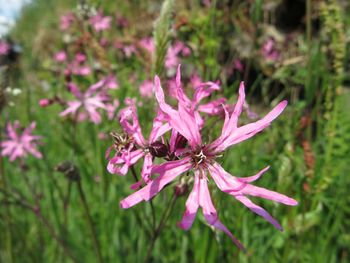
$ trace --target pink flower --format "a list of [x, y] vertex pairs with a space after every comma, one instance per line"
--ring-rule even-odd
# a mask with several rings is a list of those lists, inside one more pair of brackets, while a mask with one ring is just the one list
[[125, 55], [125, 56], [129, 58], [130, 56], [131, 58], [131, 55], [136, 53], [136, 49], [135, 45], [131, 44], [129, 45], [122, 46], [124, 47], [122, 48]]
[[140, 93], [142, 97], [152, 98], [153, 94], [153, 82], [149, 80], [145, 80], [140, 86]]
[[108, 16], [103, 16], [103, 14], [101, 11], [96, 14], [96, 15], [91, 17], [90, 19], [90, 23], [94, 29], [98, 32], [103, 31], [109, 29], [111, 25], [112, 17]]
[[114, 99], [112, 103], [107, 103], [105, 104], [106, 106], [108, 119], [110, 120], [114, 119], [116, 111], [119, 106], [119, 104], [120, 104], [118, 99]]
[[178, 66], [179, 62], [179, 57], [180, 53], [182, 56], [189, 56], [191, 53], [190, 49], [182, 42], [181, 41], [177, 41], [171, 46], [170, 46], [167, 52], [165, 60], [165, 66], [167, 69], [171, 69]]
[[74, 60], [70, 63], [67, 66], [65, 70], [65, 75], [69, 75], [72, 74], [76, 75], [85, 76], [89, 75], [91, 72], [91, 68], [87, 65], [86, 64], [87, 58], [85, 54], [81, 53], [77, 53], [75, 56]]
[[203, 83], [200, 77], [197, 73], [193, 73], [195, 74], [192, 74], [190, 78], [190, 82], [191, 86], [195, 89], [199, 87], [201, 84], [202, 83]]
[[201, 83], [195, 88], [195, 92], [191, 101], [185, 93], [182, 87], [181, 80], [181, 74], [180, 70], [182, 65], [178, 65], [177, 71], [175, 79], [175, 83], [171, 83], [173, 84], [170, 95], [171, 94], [180, 101], [183, 103], [181, 104], [187, 107], [190, 111], [194, 113], [196, 121], [199, 127], [203, 127], [204, 123], [204, 119], [201, 117], [200, 112], [205, 113], [212, 116], [215, 115], [219, 115], [222, 111], [222, 104], [226, 103], [226, 98], [220, 98], [205, 104], [200, 105], [201, 101], [205, 98], [210, 96], [214, 91], [220, 90], [220, 86], [216, 83], [210, 81]]
[[29, 153], [37, 158], [42, 158], [42, 154], [37, 150], [37, 141], [43, 137], [39, 136], [32, 135], [32, 132], [36, 125], [35, 122], [32, 122], [29, 127], [25, 128], [21, 135], [17, 130], [21, 127], [17, 120], [12, 126], [9, 122], [7, 125], [7, 140], [0, 142], [2, 149], [1, 156], [9, 156], [11, 162], [19, 158], [25, 158]]
[[[78, 87], [73, 83], [69, 83], [68, 87], [70, 91], [74, 96], [76, 100], [66, 102], [68, 103], [68, 108], [59, 114], [63, 117], [69, 114], [74, 116], [78, 116], [78, 110], [82, 108], [89, 117], [91, 121], [97, 124], [101, 122], [101, 114], [96, 110], [101, 109], [108, 110], [104, 102], [107, 98], [100, 93], [94, 94], [96, 92], [96, 88], [93, 84], [85, 93], [81, 93]], [[83, 120], [78, 118], [79, 121]]]
[[269, 38], [263, 45], [261, 51], [263, 56], [266, 60], [275, 61], [279, 59], [280, 55], [280, 54], [276, 48], [275, 45], [276, 43], [274, 39], [273, 38]]
[[145, 38], [144, 38], [139, 41], [139, 45], [146, 50], [151, 54], [153, 54], [155, 50], [155, 47], [154, 43], [153, 38], [149, 37]]
[[0, 40], [0, 55], [7, 55], [10, 50], [10, 45], [5, 41]]
[[261, 207], [253, 203], [247, 196], [255, 196], [271, 200], [288, 205], [297, 205], [297, 201], [282, 194], [249, 184], [258, 179], [261, 175], [267, 171], [269, 167], [264, 168], [254, 176], [242, 178], [231, 175], [224, 170], [216, 160], [226, 149], [233, 145], [237, 144], [250, 138], [263, 130], [270, 125], [272, 121], [280, 115], [287, 105], [287, 101], [283, 101], [279, 104], [263, 118], [253, 123], [248, 124], [238, 127], [238, 119], [242, 111], [245, 98], [243, 81], [240, 86], [238, 100], [231, 116], [225, 109], [225, 119], [221, 134], [217, 139], [212, 142], [207, 144], [202, 142], [199, 125], [196, 120], [195, 112], [185, 104], [184, 100], [178, 99], [178, 107], [177, 111], [165, 102], [164, 93], [161, 87], [159, 78], [155, 76], [155, 87], [156, 97], [160, 108], [163, 112], [167, 121], [174, 130], [186, 138], [190, 147], [186, 150], [182, 150], [182, 155], [180, 160], [169, 161], [159, 165], [154, 165], [151, 170], [151, 174], [159, 174], [159, 176], [144, 187], [129, 196], [120, 202], [121, 208], [129, 208], [137, 204], [142, 201], [148, 201], [156, 195], [167, 185], [173, 181], [182, 174], [193, 171], [194, 175], [194, 185], [186, 203], [186, 210], [178, 226], [186, 230], [188, 230], [192, 225], [199, 207], [201, 207], [204, 217], [208, 224], [222, 231], [228, 235], [238, 247], [243, 248], [241, 244], [232, 234], [220, 221], [216, 210], [211, 199], [208, 187], [208, 182], [211, 177], [220, 190], [232, 196], [251, 210], [264, 218], [276, 227], [281, 230], [282, 228], [278, 222], [266, 211]]
[[[159, 111], [153, 122], [153, 125], [148, 140], [143, 137], [136, 111], [136, 107], [134, 101], [127, 107], [120, 111], [120, 123], [123, 129], [126, 133], [130, 141], [129, 145], [121, 150], [117, 148], [114, 157], [110, 159], [107, 168], [110, 173], [122, 175], [126, 175], [130, 166], [134, 165], [139, 159], [144, 158], [143, 167], [141, 173], [142, 179], [145, 183], [149, 183], [153, 161], [152, 149], [156, 143], [157, 139], [167, 132], [171, 127], [167, 124], [163, 124], [163, 114]], [[143, 182], [139, 182], [132, 188], [138, 187]], [[138, 148], [133, 147], [138, 145]], [[109, 155], [109, 150], [106, 154]]]
[[51, 103], [52, 102], [48, 99], [41, 99], [39, 102], [39, 106], [44, 108], [45, 107], [49, 106]]
[[57, 52], [54, 56], [54, 60], [57, 62], [62, 62], [66, 61], [67, 57], [66, 52], [64, 51], [61, 51]]
[[70, 12], [65, 15], [62, 15], [60, 18], [60, 28], [63, 32], [64, 31], [70, 28], [73, 23], [75, 19], [75, 17], [73, 13]]

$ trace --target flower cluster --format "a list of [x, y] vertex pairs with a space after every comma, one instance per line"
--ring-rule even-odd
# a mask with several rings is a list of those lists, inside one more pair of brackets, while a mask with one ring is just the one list
[[[238, 126], [238, 119], [245, 106], [245, 94], [243, 81], [240, 85], [238, 99], [235, 105], [226, 105], [226, 100], [223, 98], [204, 103], [203, 99], [209, 99], [211, 94], [221, 88], [214, 82], [201, 82], [196, 85], [192, 99], [186, 95], [181, 83], [180, 65], [177, 72], [173, 89], [173, 94], [177, 102], [177, 108], [173, 107], [165, 101], [165, 96], [158, 75], [154, 80], [154, 92], [159, 106], [149, 138], [145, 139], [142, 134], [134, 102], [119, 112], [120, 123], [123, 129], [123, 134], [113, 133], [114, 145], [106, 152], [109, 159], [108, 172], [125, 176], [129, 168], [136, 164], [139, 160], [143, 159], [143, 166], [141, 172], [142, 179], [130, 187], [136, 191], [120, 202], [121, 208], [129, 208], [143, 201], [148, 201], [157, 195], [163, 188], [183, 175], [193, 174], [193, 176], [185, 176], [189, 183], [194, 183], [186, 203], [186, 209], [178, 226], [186, 230], [190, 229], [200, 206], [208, 224], [226, 233], [238, 247], [243, 248], [241, 244], [221, 222], [211, 199], [208, 184], [212, 180], [220, 190], [232, 196], [252, 211], [266, 219], [278, 229], [282, 229], [281, 225], [265, 210], [251, 201], [247, 196], [255, 196], [281, 203], [287, 205], [297, 205], [297, 201], [282, 194], [259, 187], [251, 184], [266, 172], [269, 167], [264, 168], [255, 175], [248, 177], [237, 177], [230, 174], [223, 169], [218, 160], [225, 150], [232, 146], [252, 137], [269, 126], [273, 120], [281, 114], [287, 105], [287, 101], [282, 101], [266, 115], [259, 120], [242, 126]], [[207, 114], [212, 115], [224, 116], [224, 122], [220, 136], [216, 139], [209, 143], [205, 143], [202, 137], [202, 130], [206, 123]], [[163, 158], [164, 162], [160, 164], [155, 163], [155, 158]], [[166, 133], [170, 133], [169, 140], [166, 140]], [[110, 158], [111, 150], [115, 151], [114, 155]]]

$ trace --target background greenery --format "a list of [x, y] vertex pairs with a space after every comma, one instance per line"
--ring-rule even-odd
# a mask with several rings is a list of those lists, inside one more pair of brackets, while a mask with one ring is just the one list
[[[213, 1], [209, 8], [197, 1], [175, 1], [173, 23], [177, 38], [189, 44], [194, 55], [183, 60], [185, 71], [195, 68], [204, 80], [221, 80], [224, 95], [234, 104], [239, 81], [246, 80], [248, 101], [260, 116], [267, 112], [276, 102], [284, 98], [290, 100], [287, 109], [267, 130], [251, 139], [232, 148], [222, 159], [224, 167], [234, 175], [249, 176], [267, 165], [271, 165], [270, 171], [258, 181], [257, 185], [283, 193], [300, 201], [298, 207], [284, 207], [268, 201], [256, 200], [280, 221], [285, 230], [281, 232], [228, 196], [211, 187], [211, 191], [221, 220], [247, 247], [247, 253], [240, 252], [227, 236], [208, 228], [199, 214], [190, 232], [185, 232], [175, 226], [184, 211], [185, 196], [178, 198], [169, 220], [155, 244], [151, 262], [350, 262], [350, 215], [349, 174], [350, 140], [349, 89], [350, 73], [349, 52], [350, 28], [349, 5], [347, 1], [320, 0], [316, 1]], [[0, 193], [0, 262], [70, 262], [67, 251], [81, 262], [97, 262], [93, 241], [77, 185], [53, 169], [62, 161], [69, 160], [75, 164], [80, 173], [82, 186], [97, 234], [104, 262], [143, 262], [151, 240], [142, 226], [152, 216], [149, 204], [143, 203], [131, 209], [123, 210], [119, 208], [119, 201], [130, 193], [131, 176], [123, 177], [109, 174], [106, 170], [105, 150], [113, 143], [111, 139], [101, 140], [98, 136], [99, 132], [108, 132], [120, 129], [117, 121], [104, 120], [100, 125], [84, 122], [77, 125], [58, 116], [63, 107], [57, 104], [43, 109], [38, 106], [39, 99], [56, 94], [64, 95], [64, 80], [50, 70], [52, 55], [62, 48], [62, 34], [59, 30], [59, 16], [76, 7], [76, 1], [35, 0], [25, 8], [9, 37], [22, 46], [23, 50], [18, 61], [11, 66], [8, 86], [22, 89], [20, 96], [9, 96], [7, 105], [1, 113], [1, 129], [7, 121], [19, 120], [26, 125], [35, 119], [37, 123], [36, 133], [44, 136], [44, 143], [40, 148], [45, 158], [41, 160], [26, 158], [26, 170], [5, 158], [1, 161], [1, 185], [17, 196], [24, 195], [38, 210], [33, 211], [10, 201], [4, 192]], [[110, 16], [117, 12], [127, 18], [129, 26], [123, 29], [114, 28], [106, 35], [126, 42], [152, 34], [153, 22], [158, 16], [162, 1], [88, 1], [89, 5], [97, 7]], [[109, 65], [117, 75], [121, 87], [112, 94], [121, 101], [127, 97], [135, 97], [142, 101], [138, 92], [139, 82], [131, 83], [129, 77], [131, 73], [136, 73], [138, 81], [151, 77], [151, 71], [145, 70], [144, 62], [138, 58], [124, 59], [111, 50], [107, 50], [105, 56]], [[279, 49], [283, 57], [283, 62], [268, 63], [259, 54], [263, 38], [271, 34], [284, 38], [293, 34], [293, 41]], [[174, 190], [170, 185], [154, 201], [157, 222], [166, 208]], [[153, 116], [153, 98], [137, 110], [146, 135]], [[229, 75], [226, 70], [234, 58], [239, 58], [245, 65], [244, 73], [235, 72]], [[211, 130], [204, 130], [214, 136], [222, 128], [220, 123]], [[87, 85], [96, 82], [98, 78], [78, 81]], [[52, 228], [58, 239], [52, 238]]]

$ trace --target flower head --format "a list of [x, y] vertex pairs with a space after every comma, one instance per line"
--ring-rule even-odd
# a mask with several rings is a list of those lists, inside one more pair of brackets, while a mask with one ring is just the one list
[[90, 23], [92, 26], [97, 32], [102, 31], [109, 29], [111, 25], [112, 17], [108, 16], [103, 16], [103, 14], [102, 12], [98, 12], [98, 13], [90, 18]]
[[243, 109], [245, 98], [244, 85], [242, 81], [239, 90], [239, 98], [231, 115], [224, 107], [225, 119], [221, 134], [216, 140], [207, 144], [203, 143], [198, 122], [193, 107], [188, 107], [186, 99], [181, 98], [181, 93], [179, 97], [177, 110], [166, 103], [159, 77], [155, 76], [155, 92], [159, 106], [171, 128], [188, 140], [189, 147], [181, 151], [178, 160], [169, 161], [159, 165], [154, 165], [151, 170], [151, 174], [158, 174], [159, 176], [144, 187], [121, 201], [121, 208], [129, 208], [142, 201], [148, 201], [166, 186], [182, 174], [192, 172], [194, 176], [194, 185], [186, 203], [186, 210], [181, 221], [178, 225], [185, 230], [189, 229], [192, 225], [197, 212], [200, 206], [208, 224], [224, 232], [241, 248], [243, 247], [227, 228], [219, 221], [217, 212], [212, 202], [207, 184], [211, 178], [220, 190], [232, 196], [251, 210], [264, 218], [277, 228], [282, 229], [279, 223], [266, 211], [261, 207], [253, 203], [247, 196], [255, 196], [271, 200], [288, 205], [296, 205], [297, 201], [282, 194], [252, 185], [251, 183], [259, 178], [269, 167], [264, 168], [254, 176], [242, 178], [234, 176], [226, 172], [217, 161], [217, 157], [221, 155], [228, 148], [252, 137], [270, 125], [273, 120], [279, 116], [287, 105], [286, 100], [280, 103], [263, 118], [255, 122], [238, 127], [238, 119]]
[[4, 156], [9, 156], [10, 161], [14, 161], [18, 158], [25, 158], [29, 153], [37, 158], [42, 158], [42, 154], [37, 150], [37, 141], [43, 137], [40, 136], [32, 135], [32, 131], [35, 129], [36, 123], [32, 122], [29, 127], [25, 128], [21, 134], [18, 130], [21, 128], [18, 121], [15, 121], [14, 124], [8, 123], [6, 128], [7, 132], [7, 140], [0, 142], [2, 148], [1, 155]]
[[[73, 83], [69, 83], [68, 86], [69, 90], [77, 100], [68, 101], [68, 108], [60, 113], [60, 116], [65, 116], [69, 114], [76, 115], [79, 109], [83, 109], [87, 114], [92, 122], [97, 124], [101, 122], [101, 114], [96, 110], [101, 109], [107, 110], [107, 106], [105, 105], [106, 97], [103, 93], [98, 91], [100, 87], [99, 83], [91, 86], [89, 88], [85, 93], [82, 93], [77, 86]], [[84, 119], [84, 118], [79, 121]]]
[[[135, 102], [130, 102], [129, 106], [121, 110], [119, 114], [120, 119], [120, 123], [126, 135], [115, 134], [113, 137], [115, 138], [115, 144], [114, 146], [115, 154], [109, 161], [107, 169], [111, 173], [125, 175], [130, 167], [136, 163], [139, 159], [144, 158], [143, 167], [141, 173], [142, 178], [145, 183], [149, 183], [150, 181], [151, 170], [153, 163], [153, 156], [152, 151], [154, 144], [157, 144], [157, 139], [159, 138], [171, 128], [168, 124], [163, 124], [163, 115], [160, 111], [153, 121], [153, 125], [148, 140], [143, 137], [136, 111]], [[140, 183], [136, 184], [140, 186]]]

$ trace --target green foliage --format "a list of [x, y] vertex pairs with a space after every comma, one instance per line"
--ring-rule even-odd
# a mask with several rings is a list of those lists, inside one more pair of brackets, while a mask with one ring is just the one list
[[[180, 39], [190, 45], [192, 56], [184, 58], [184, 83], [188, 83], [188, 72], [194, 68], [203, 80], [222, 80], [223, 94], [231, 104], [236, 102], [238, 82], [245, 79], [247, 86], [247, 101], [253, 111], [262, 116], [281, 99], [288, 98], [289, 105], [284, 113], [267, 129], [250, 140], [234, 146], [219, 160], [226, 170], [236, 176], [249, 176], [267, 165], [271, 165], [270, 171], [254, 184], [291, 196], [299, 201], [298, 207], [287, 207], [263, 200], [254, 200], [280, 221], [285, 231], [280, 232], [212, 184], [210, 190], [221, 220], [247, 248], [247, 253], [239, 251], [227, 236], [208, 227], [199, 212], [191, 230], [185, 232], [175, 226], [184, 211], [187, 194], [178, 198], [164, 228], [151, 251], [150, 262], [349, 262], [350, 258], [350, 197], [348, 190], [350, 183], [348, 160], [350, 156], [350, 96], [347, 78], [350, 74], [346, 58], [349, 51], [350, 19], [337, 1], [323, 1], [326, 5], [313, 9], [313, 17], [321, 20], [319, 34], [314, 34], [309, 45], [301, 25], [292, 32], [298, 37], [282, 42], [279, 38], [286, 38], [288, 34], [272, 32], [264, 27], [274, 21], [276, 1], [212, 1], [211, 7], [204, 7], [197, 1], [179, 1], [165, 0], [160, 8], [161, 1], [85, 1], [109, 15], [120, 12], [128, 19], [128, 28], [120, 29], [114, 25], [108, 33], [100, 33], [105, 38], [114, 36], [123, 43], [130, 44], [151, 33], [153, 26], [156, 52], [150, 61], [141, 53], [127, 59], [121, 56], [118, 49], [102, 50], [90, 29], [85, 25], [73, 37], [80, 37], [85, 34], [91, 38], [82, 45], [89, 60], [105, 66], [87, 78], [77, 76], [74, 80], [85, 89], [97, 81], [104, 72], [117, 75], [120, 87], [110, 93], [122, 103], [126, 97], [133, 97], [144, 103], [137, 110], [144, 134], [148, 135], [155, 112], [155, 100], [141, 98], [138, 88], [140, 83], [157, 73], [166, 76], [163, 65], [167, 50], [172, 38]], [[69, 10], [77, 10], [76, 1], [36, 0], [24, 9], [10, 36], [24, 47], [19, 65], [22, 72], [13, 71], [6, 86], [22, 88], [22, 93], [16, 97], [6, 93], [8, 103], [1, 113], [2, 120], [0, 124], [2, 131], [6, 121], [20, 120], [24, 125], [34, 120], [38, 123], [36, 133], [42, 135], [44, 143], [39, 147], [44, 156], [42, 160], [27, 158], [25, 170], [18, 162], [12, 163], [6, 158], [0, 158], [0, 262], [97, 262], [96, 246], [100, 247], [103, 262], [144, 262], [151, 239], [149, 229], [154, 215], [157, 223], [168, 207], [174, 190], [173, 186], [166, 187], [152, 202], [155, 211], [145, 202], [125, 211], [119, 207], [119, 201], [131, 193], [130, 185], [134, 182], [131, 173], [123, 177], [109, 174], [106, 169], [105, 151], [112, 143], [112, 139], [99, 139], [100, 132], [121, 131], [116, 120], [108, 120], [105, 113], [100, 126], [85, 122], [75, 125], [71, 119], [63, 119], [58, 114], [64, 109], [59, 103], [43, 109], [37, 105], [41, 98], [58, 96], [68, 99], [65, 77], [56, 73], [51, 56], [61, 48], [70, 49], [62, 41], [58, 28], [59, 16]], [[57, 165], [68, 160], [77, 167], [91, 218], [88, 222], [78, 183], [68, 179], [66, 174], [57, 171]], [[281, 56], [281, 61], [271, 62], [261, 55], [262, 43], [271, 35], [275, 37]], [[220, 133], [223, 122], [212, 117], [203, 133], [212, 139]], [[230, 73], [233, 58], [238, 58], [244, 63], [245, 71], [241, 74], [237, 69]], [[21, 203], [23, 196], [36, 206], [34, 210]], [[240, 124], [251, 122], [243, 112]], [[142, 168], [139, 163], [135, 168], [138, 174]], [[95, 230], [97, 241], [93, 239]]]

